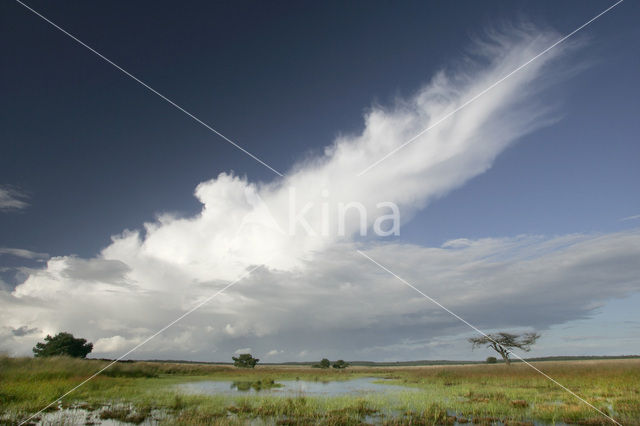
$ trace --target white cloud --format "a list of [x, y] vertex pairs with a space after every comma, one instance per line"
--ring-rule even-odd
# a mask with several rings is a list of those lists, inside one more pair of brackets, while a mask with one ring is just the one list
[[93, 348], [93, 352], [97, 354], [110, 354], [118, 352], [124, 352], [136, 345], [140, 343], [140, 339], [128, 339], [124, 337], [119, 335], [103, 338], [98, 339], [95, 343]]
[[[590, 315], [605, 301], [638, 291], [639, 233], [633, 232], [600, 236], [572, 235], [553, 238], [533, 237], [452, 241], [438, 248], [351, 238], [360, 229], [356, 217], [347, 223], [346, 236], [340, 236], [334, 220], [326, 236], [311, 236], [302, 231], [288, 236], [291, 189], [295, 190], [297, 207], [312, 205], [304, 218], [319, 235], [325, 212], [334, 212], [338, 203], [356, 201], [374, 214], [380, 201], [392, 201], [400, 207], [403, 221], [409, 220], [414, 212], [489, 169], [497, 156], [518, 138], [554, 120], [549, 110], [534, 102], [536, 90], [552, 81], [552, 60], [564, 50], [559, 46], [362, 177], [357, 173], [546, 47], [558, 35], [528, 30], [493, 36], [491, 42], [475, 45], [481, 60], [455, 72], [442, 72], [413, 96], [387, 108], [373, 107], [366, 113], [363, 133], [338, 137], [320, 157], [297, 164], [285, 178], [268, 183], [256, 183], [225, 173], [196, 187], [195, 195], [202, 204], [201, 213], [187, 219], [164, 215], [139, 231], [125, 231], [92, 260], [66, 256], [49, 258], [44, 268], [35, 270], [13, 291], [0, 291], [0, 318], [7, 331], [0, 342], [26, 354], [36, 341], [15, 337], [9, 331], [25, 326], [51, 334], [65, 329], [95, 342], [97, 354], [117, 357], [255, 265], [266, 265], [136, 351], [138, 358], [185, 358], [209, 360], [214, 349], [218, 358], [241, 351], [272, 354], [275, 346], [307, 359], [376, 357], [370, 348], [385, 348], [384, 356], [407, 356], [447, 345], [428, 345], [424, 341], [467, 332], [465, 327], [356, 253], [358, 247], [480, 327], [545, 327]], [[367, 227], [373, 224], [375, 215], [367, 216]]]
[[[378, 215], [389, 212], [378, 207], [380, 202], [391, 201], [400, 207], [403, 221], [409, 220], [415, 211], [490, 168], [494, 160], [509, 144], [538, 127], [553, 121], [550, 111], [534, 101], [541, 73], [549, 71], [550, 61], [563, 50], [558, 48], [526, 67], [389, 159], [363, 176], [357, 177], [358, 172], [401, 144], [541, 50], [555, 38], [556, 34], [515, 32], [509, 36], [494, 36], [491, 43], [479, 44], [476, 51], [490, 65], [483, 67], [467, 62], [464, 69], [449, 73], [441, 72], [414, 95], [388, 108], [372, 107], [365, 116], [365, 128], [360, 135], [341, 136], [326, 148], [324, 155], [298, 164], [283, 178], [270, 183], [252, 183], [242, 178], [223, 173], [216, 178], [199, 184], [194, 194], [203, 205], [201, 213], [188, 219], [162, 215], [157, 222], [145, 224], [145, 233], [129, 232], [115, 238], [113, 244], [103, 251], [103, 258], [122, 261], [131, 267], [138, 281], [148, 281], [148, 274], [178, 273], [181, 281], [206, 281], [213, 278], [234, 279], [250, 265], [268, 263], [271, 267], [288, 270], [300, 266], [302, 260], [338, 241], [338, 207], [340, 203], [359, 202], [368, 212], [367, 225], [371, 226]], [[310, 236], [303, 225], [293, 219], [306, 206], [310, 206], [303, 219], [316, 234], [321, 234], [325, 216], [330, 218], [326, 237]], [[359, 221], [353, 210], [347, 217], [345, 233], [347, 238], [359, 230]], [[293, 222], [297, 231], [293, 237], [288, 234]], [[545, 74], [545, 85], [552, 78]]]
[[0, 185], [0, 212], [5, 212], [10, 211], [21, 210], [29, 206], [28, 202], [25, 200], [29, 197], [25, 193], [14, 187], [9, 185]]
[[234, 354], [239, 355], [237, 354], [251, 353], [252, 351], [250, 347], [246, 347], [248, 348], [244, 348], [236, 349], [234, 352]]

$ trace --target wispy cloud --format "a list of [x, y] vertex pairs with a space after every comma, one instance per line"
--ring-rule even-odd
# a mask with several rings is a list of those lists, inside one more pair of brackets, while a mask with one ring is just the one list
[[24, 209], [29, 206], [29, 203], [26, 201], [28, 198], [27, 194], [14, 187], [10, 185], [0, 185], [0, 211], [5, 212], [20, 210]]
[[627, 221], [640, 219], [640, 215], [632, 215], [634, 216], [630, 216], [620, 219], [620, 221]]
[[41, 253], [19, 248], [14, 248], [0, 247], [0, 255], [8, 255], [22, 258], [26, 259], [37, 260], [41, 260], [48, 259], [49, 255], [46, 253]]

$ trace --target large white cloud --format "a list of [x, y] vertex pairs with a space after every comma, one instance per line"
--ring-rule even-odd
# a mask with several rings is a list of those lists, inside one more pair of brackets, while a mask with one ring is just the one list
[[[27, 279], [12, 291], [0, 291], [3, 344], [10, 351], [28, 352], [37, 337], [66, 329], [94, 341], [96, 355], [116, 357], [255, 265], [265, 265], [208, 304], [141, 348], [137, 357], [225, 359], [237, 349], [248, 347], [283, 359], [319, 355], [322, 349], [375, 359], [376, 353], [428, 347], [423, 341], [465, 331], [460, 324], [358, 255], [355, 248], [363, 249], [481, 327], [544, 327], [589, 315], [600, 302], [638, 290], [638, 269], [629, 258], [640, 255], [637, 233], [602, 236], [570, 236], [550, 239], [526, 237], [512, 239], [456, 240], [437, 248], [381, 242], [373, 238], [356, 238], [360, 224], [356, 215], [348, 215], [343, 234], [339, 232], [338, 210], [340, 203], [358, 202], [367, 212], [366, 226], [370, 230], [378, 215], [389, 213], [378, 204], [387, 201], [399, 206], [403, 222], [410, 219], [413, 213], [491, 167], [496, 157], [518, 138], [554, 120], [553, 112], [534, 99], [549, 84], [563, 48], [554, 49], [362, 176], [356, 174], [547, 47], [558, 35], [529, 28], [496, 35], [474, 45], [476, 61], [468, 59], [459, 70], [438, 73], [429, 84], [389, 108], [372, 107], [365, 116], [365, 129], [359, 134], [338, 137], [321, 156], [296, 164], [285, 178], [266, 183], [254, 183], [226, 173], [197, 186], [195, 194], [203, 205], [200, 214], [182, 219], [167, 215], [144, 225], [144, 231], [124, 231], [93, 260], [66, 256], [50, 258], [45, 268], [32, 270]], [[310, 230], [298, 222], [291, 233], [292, 216], [301, 213]], [[39, 334], [17, 332], [13, 330], [39, 330]]]
[[[388, 200], [400, 206], [402, 219], [408, 221], [414, 211], [490, 168], [493, 161], [508, 145], [530, 131], [554, 120], [548, 108], [541, 106], [534, 96], [540, 87], [548, 85], [554, 70], [550, 61], [563, 50], [561, 46], [504, 81], [494, 89], [363, 175], [357, 176], [359, 172], [414, 136], [550, 45], [557, 34], [513, 30], [507, 35], [494, 35], [490, 40], [475, 45], [476, 53], [483, 60], [465, 63], [465, 67], [448, 73], [441, 72], [409, 99], [401, 99], [389, 108], [373, 107], [365, 115], [365, 127], [361, 134], [340, 137], [325, 149], [324, 155], [295, 165], [285, 178], [268, 183], [250, 183], [244, 179], [223, 173], [197, 187], [196, 195], [203, 205], [201, 213], [193, 218], [161, 217], [158, 222], [145, 224], [145, 236], [132, 233], [118, 239], [102, 253], [105, 258], [122, 260], [136, 269], [152, 260], [187, 272], [189, 279], [201, 281], [214, 277], [232, 279], [249, 265], [267, 263], [273, 267], [285, 269], [300, 265], [300, 260], [313, 252], [331, 246], [339, 237], [339, 205], [357, 201], [368, 212], [367, 225], [371, 226], [378, 215], [390, 212], [378, 205]], [[359, 220], [352, 209], [346, 216], [344, 235], [349, 236], [359, 231]], [[295, 216], [302, 212], [308, 228], [295, 221]], [[327, 229], [323, 230], [324, 218], [329, 218]]]

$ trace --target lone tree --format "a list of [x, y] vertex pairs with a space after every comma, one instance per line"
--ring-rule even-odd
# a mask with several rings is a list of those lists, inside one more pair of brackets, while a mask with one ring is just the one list
[[517, 348], [528, 352], [540, 336], [538, 333], [526, 333], [518, 335], [504, 332], [500, 332], [500, 333], [485, 335], [468, 339], [474, 349], [477, 347], [485, 346], [493, 349], [501, 355], [507, 365], [510, 365], [510, 360], [509, 356], [511, 348]]
[[32, 349], [35, 357], [62, 356], [67, 356], [81, 358], [85, 358], [93, 350], [93, 343], [88, 343], [86, 339], [82, 338], [75, 338], [71, 333], [65, 332], [61, 332], [53, 337], [48, 334], [45, 338], [45, 343], [40, 342]]
[[232, 357], [234, 362], [234, 366], [241, 368], [254, 368], [259, 361], [259, 359], [252, 357], [252, 354], [244, 353], [246, 354], [241, 354], [237, 357]]

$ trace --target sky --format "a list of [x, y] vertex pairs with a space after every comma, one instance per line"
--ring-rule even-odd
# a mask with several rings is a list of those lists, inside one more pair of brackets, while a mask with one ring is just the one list
[[0, 351], [22, 356], [47, 335], [67, 330], [94, 343], [93, 357], [117, 358], [196, 306], [192, 313], [127, 356], [133, 359], [178, 359], [228, 362], [234, 353], [251, 352], [264, 361], [314, 361], [320, 358], [381, 361], [428, 359], [485, 359], [490, 350], [472, 349], [466, 340], [478, 333], [433, 302], [431, 298], [482, 331], [539, 332], [542, 336], [530, 356], [640, 354], [640, 222], [638, 116], [640, 109], [640, 5], [627, 0], [542, 55], [537, 55], [614, 3], [612, 1], [408, 2], [399, 6], [384, 2], [263, 3], [247, 2], [176, 4], [172, 2], [32, 2], [28, 5], [261, 160], [265, 166], [85, 48], [17, 2], [0, 4], [1, 91], [0, 104]]

